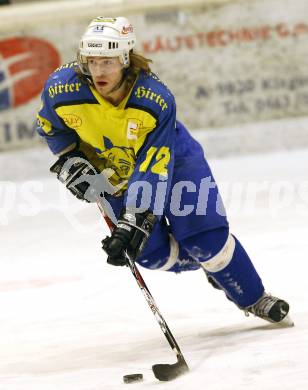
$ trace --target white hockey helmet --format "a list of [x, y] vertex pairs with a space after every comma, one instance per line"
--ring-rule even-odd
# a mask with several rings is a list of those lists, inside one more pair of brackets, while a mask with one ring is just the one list
[[120, 61], [125, 68], [129, 67], [129, 51], [135, 46], [136, 38], [132, 24], [124, 17], [120, 17], [112, 18], [99, 16], [91, 21], [85, 32], [81, 38], [79, 44], [79, 48], [77, 57], [79, 66], [82, 72], [87, 75], [91, 75], [90, 74], [87, 64], [87, 57], [93, 56], [106, 57], [120, 57]]

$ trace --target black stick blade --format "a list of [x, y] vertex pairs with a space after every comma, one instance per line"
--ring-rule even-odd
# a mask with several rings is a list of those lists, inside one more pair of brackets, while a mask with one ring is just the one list
[[180, 376], [189, 371], [189, 367], [185, 361], [178, 361], [177, 363], [173, 364], [156, 364], [152, 366], [152, 369], [155, 376], [158, 380], [163, 381], [169, 381], [174, 379]]

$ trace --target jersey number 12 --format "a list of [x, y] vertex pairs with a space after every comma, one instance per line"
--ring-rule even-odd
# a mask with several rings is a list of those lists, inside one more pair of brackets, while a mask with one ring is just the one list
[[170, 160], [170, 152], [169, 148], [164, 146], [158, 149], [158, 148], [153, 146], [148, 149], [145, 160], [140, 164], [139, 171], [142, 172], [146, 172], [149, 167], [153, 161], [154, 156], [155, 156], [155, 160], [151, 167], [151, 172], [157, 174], [166, 176], [168, 173], [167, 166]]

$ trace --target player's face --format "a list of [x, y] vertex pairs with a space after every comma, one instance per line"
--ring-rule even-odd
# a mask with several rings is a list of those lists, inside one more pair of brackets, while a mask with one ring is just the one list
[[88, 67], [92, 77], [94, 85], [97, 90], [103, 97], [107, 97], [113, 89], [120, 81], [122, 77], [123, 67], [120, 61], [119, 57], [88, 57], [87, 61], [88, 63]]

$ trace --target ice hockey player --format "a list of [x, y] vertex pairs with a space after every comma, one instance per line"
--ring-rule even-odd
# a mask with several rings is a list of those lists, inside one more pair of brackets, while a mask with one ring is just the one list
[[176, 118], [176, 104], [173, 95], [163, 82], [150, 70], [150, 60], [135, 52], [136, 38], [132, 24], [124, 17], [97, 17], [89, 25], [80, 40], [77, 61], [62, 66], [53, 73], [46, 82], [42, 95], [42, 106], [38, 115], [38, 132], [46, 141], [51, 151], [58, 159], [50, 169], [57, 177], [77, 198], [89, 201], [99, 198], [104, 200], [108, 215], [116, 226], [109, 237], [103, 239], [103, 248], [108, 256], [107, 263], [121, 267], [126, 264], [126, 253], [140, 265], [149, 269], [176, 272], [203, 269], [214, 286], [224, 291], [228, 299], [246, 313], [251, 313], [270, 322], [281, 322], [289, 311], [288, 303], [265, 292], [262, 282], [247, 253], [237, 238], [231, 234], [222, 202], [215, 181], [200, 145]]

